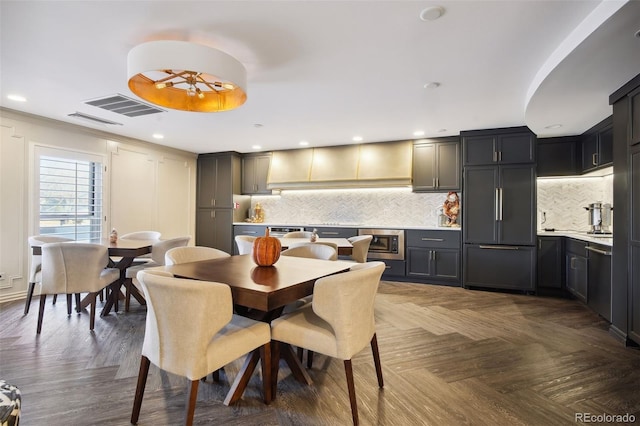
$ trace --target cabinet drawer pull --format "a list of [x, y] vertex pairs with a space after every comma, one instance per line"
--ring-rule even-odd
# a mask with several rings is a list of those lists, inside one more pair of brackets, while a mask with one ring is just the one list
[[500, 190], [501, 189], [497, 188], [495, 190], [495, 220], [498, 221], [500, 220], [500, 215], [499, 211], [500, 207]]
[[480, 245], [479, 248], [482, 249], [504, 250], [519, 250], [519, 247], [513, 246], [502, 246], [484, 245]]
[[385, 268], [386, 269], [391, 269], [391, 266], [386, 265]]
[[445, 240], [442, 238], [432, 238], [424, 237], [420, 239], [423, 241], [431, 241], [442, 242]]
[[597, 155], [599, 154], [595, 153], [593, 154], [592, 155], [592, 164], [593, 166], [597, 166], [598, 165], [597, 160]]
[[323, 235], [339, 235], [339, 232], [323, 231], [321, 231], [320, 234]]
[[601, 254], [607, 256], [611, 256], [612, 254], [612, 252], [598, 249], [588, 246], [585, 247], [586, 250]]
[[498, 160], [498, 155], [497, 151], [494, 151], [493, 154], [493, 162], [497, 162]]
[[243, 234], [257, 234], [257, 232], [255, 231], [242, 231]]

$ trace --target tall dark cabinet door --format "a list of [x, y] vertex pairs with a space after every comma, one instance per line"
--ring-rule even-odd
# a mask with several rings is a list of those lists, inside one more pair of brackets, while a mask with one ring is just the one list
[[536, 215], [535, 190], [535, 165], [529, 166], [500, 166], [500, 197], [498, 201], [499, 231], [499, 242], [503, 244], [520, 245], [535, 245], [536, 236], [535, 231]]
[[535, 135], [529, 132], [521, 133], [498, 135], [499, 162], [503, 164], [512, 163], [531, 163], [535, 162], [536, 155]]
[[464, 136], [463, 153], [463, 166], [474, 165], [481, 165], [494, 164], [497, 159], [494, 154], [497, 152], [497, 140], [495, 136], [491, 135], [484, 135], [480, 136]]
[[436, 144], [421, 144], [413, 146], [413, 168], [412, 172], [413, 178], [413, 187], [418, 190], [435, 189], [436, 185], [435, 179], [436, 177], [435, 162]]
[[464, 168], [464, 185], [462, 209], [464, 217], [464, 224], [463, 229], [465, 243], [498, 243], [497, 210], [497, 203], [499, 195], [496, 189], [499, 181], [499, 169], [494, 166], [474, 166]]
[[635, 342], [640, 344], [640, 145], [635, 145], [630, 151], [630, 158], [629, 162], [630, 172], [630, 186], [629, 190], [631, 215], [630, 219], [629, 242], [629, 303], [628, 307], [629, 311], [629, 335]]
[[450, 143], [440, 143], [436, 145], [437, 161], [437, 185], [439, 190], [458, 190], [460, 187], [460, 167], [459, 142], [454, 142]]

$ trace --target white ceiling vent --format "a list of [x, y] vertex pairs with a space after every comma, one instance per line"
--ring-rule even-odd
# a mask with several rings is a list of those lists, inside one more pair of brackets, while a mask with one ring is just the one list
[[75, 112], [67, 115], [71, 117], [77, 118], [91, 122], [95, 124], [110, 125], [123, 125], [120, 123], [105, 119], [87, 114], [80, 112]]
[[130, 117], [134, 117], [164, 112], [164, 110], [136, 100], [127, 97], [119, 94], [109, 96], [86, 101], [86, 104], [107, 110], [116, 113]]

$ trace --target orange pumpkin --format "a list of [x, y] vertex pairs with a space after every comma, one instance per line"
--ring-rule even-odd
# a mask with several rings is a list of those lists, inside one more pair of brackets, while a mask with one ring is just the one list
[[280, 256], [281, 248], [281, 243], [277, 238], [269, 236], [269, 231], [267, 227], [265, 236], [256, 238], [254, 241], [252, 254], [254, 262], [259, 266], [270, 266], [276, 263]]

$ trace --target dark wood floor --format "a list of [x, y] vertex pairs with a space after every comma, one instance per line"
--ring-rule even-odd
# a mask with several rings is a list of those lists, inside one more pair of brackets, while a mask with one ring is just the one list
[[[632, 413], [640, 423], [640, 350], [624, 347], [607, 333], [605, 322], [578, 301], [415, 284], [382, 282], [376, 304], [377, 330], [386, 388], [379, 392], [370, 350], [365, 350], [354, 359], [354, 375], [362, 425], [550, 425], [575, 424], [575, 413], [608, 414]], [[22, 389], [23, 401], [22, 425], [125, 425], [129, 423], [144, 329], [145, 308], [133, 303], [132, 311], [97, 319], [94, 334], [88, 331], [88, 312], [67, 316], [64, 299], [46, 308], [42, 335], [36, 336], [37, 300], [27, 316], [22, 316], [23, 302], [0, 305], [0, 377]], [[201, 383], [195, 415], [197, 424], [252, 425], [347, 425], [351, 420], [342, 362], [317, 355], [310, 374], [315, 383], [307, 387], [295, 381], [283, 363], [280, 372], [277, 399], [270, 407], [262, 404], [259, 373], [255, 373], [242, 400], [232, 407], [221, 404], [230, 385], [224, 372], [220, 384]], [[140, 419], [140, 425], [174, 425], [182, 421], [187, 380], [161, 372], [152, 365]], [[239, 360], [225, 368], [232, 381], [241, 365]]]

